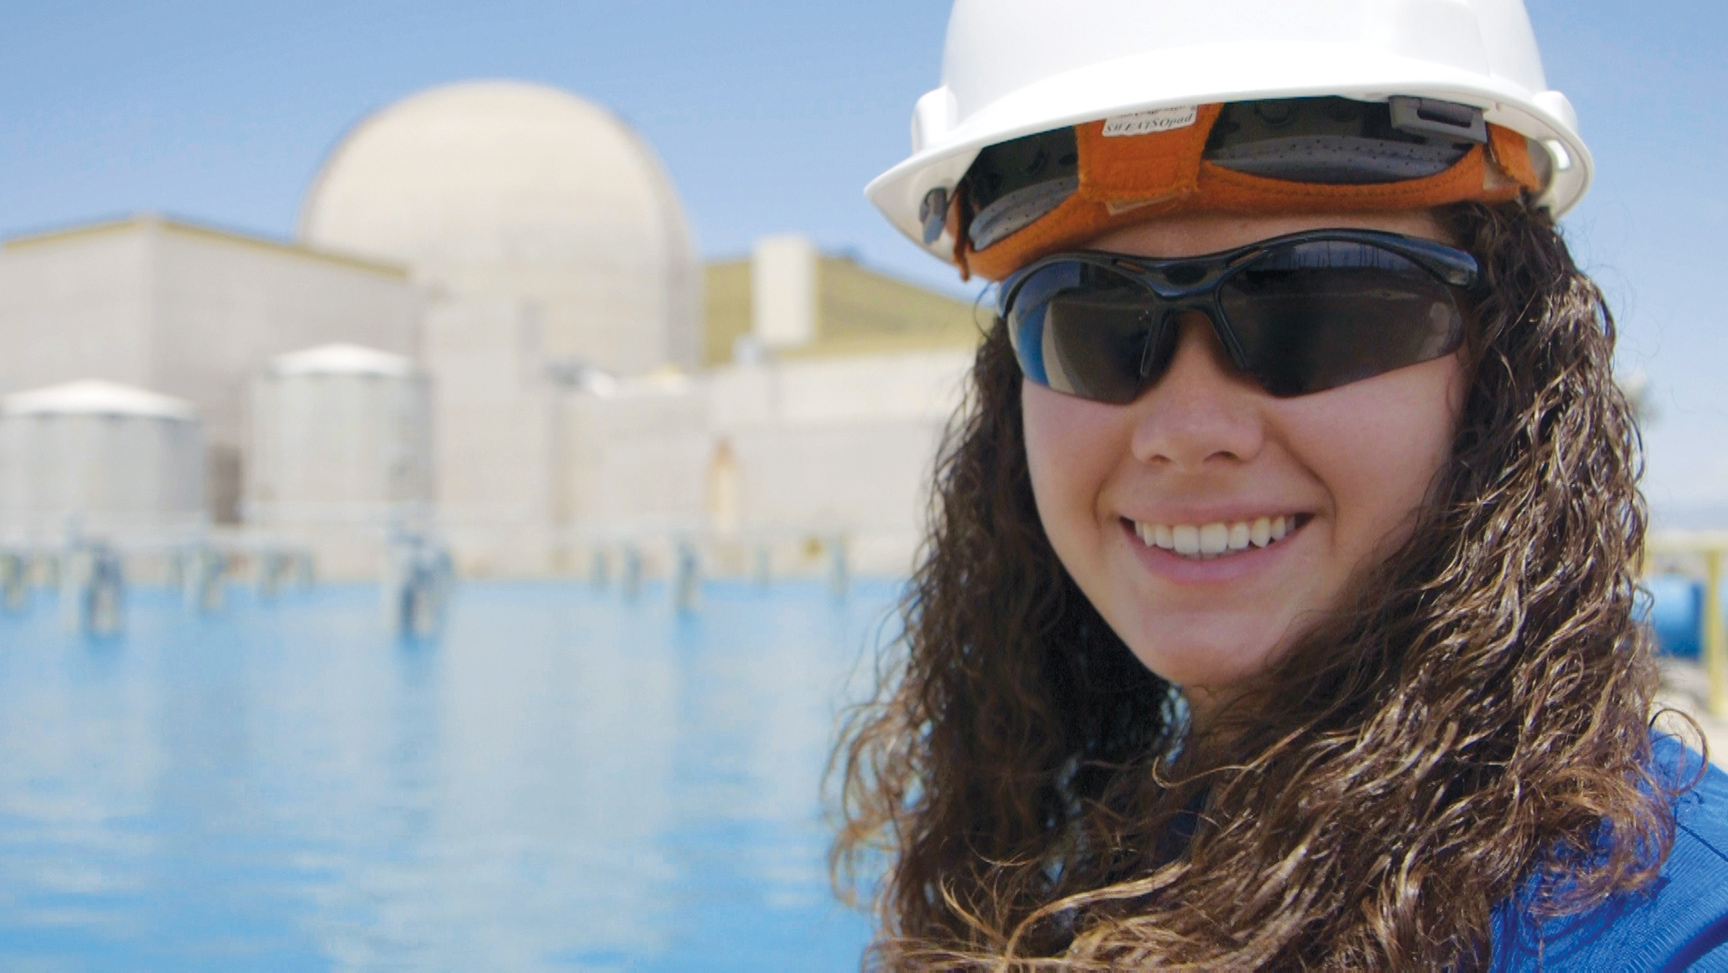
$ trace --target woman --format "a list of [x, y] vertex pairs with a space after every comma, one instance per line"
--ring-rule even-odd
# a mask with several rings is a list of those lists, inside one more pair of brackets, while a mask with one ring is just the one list
[[1631, 609], [1644, 526], [1629, 408], [1611, 380], [1612, 321], [1598, 291], [1574, 266], [1552, 221], [1585, 191], [1589, 163], [1562, 96], [1547, 90], [1518, 0], [1352, 5], [1237, 0], [1226, 30], [1216, 2], [961, 2], [951, 20], [944, 86], [919, 102], [913, 157], [870, 187], [889, 217], [966, 271], [998, 280], [998, 316], [979, 350], [968, 405], [939, 466], [932, 538], [905, 604], [905, 654], [840, 746], [846, 821], [834, 853], [843, 876], [888, 854], [874, 958], [889, 967], [1564, 969], [1728, 968], [1728, 780], [1649, 728], [1657, 673]]

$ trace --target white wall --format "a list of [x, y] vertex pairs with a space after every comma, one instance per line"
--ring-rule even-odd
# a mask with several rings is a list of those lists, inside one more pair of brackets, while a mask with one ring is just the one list
[[971, 352], [942, 351], [786, 361], [721, 367], [709, 374], [716, 425], [723, 428], [740, 428], [763, 424], [797, 426], [887, 420], [947, 421], [959, 404], [964, 380], [974, 361]]
[[706, 474], [716, 434], [710, 422], [708, 386], [703, 380], [642, 380], [627, 382], [611, 396], [567, 395], [564, 458], [569, 526], [596, 533], [703, 529], [706, 521]]
[[81, 231], [35, 239], [10, 241], [0, 248], [0, 334], [5, 336], [4, 354], [0, 354], [0, 395], [91, 377], [153, 388], [155, 317], [153, 260], [146, 234], [129, 230]]
[[433, 448], [437, 472], [434, 490], [439, 506], [439, 523], [450, 539], [459, 571], [473, 576], [541, 574], [549, 567], [553, 441], [551, 432], [556, 396], [545, 375], [545, 362], [533, 329], [533, 315], [518, 301], [465, 299], [436, 301], [427, 311], [423, 360], [433, 385]]
[[921, 533], [935, 451], [942, 432], [959, 402], [971, 355], [943, 352], [729, 366], [681, 381], [624, 381], [609, 395], [572, 393], [565, 406], [564, 451], [571, 469], [562, 487], [571, 527], [576, 537], [603, 538], [628, 532], [712, 531], [711, 472], [723, 443], [732, 453], [736, 482], [736, 526], [741, 535], [778, 538], [852, 536], [855, 567], [865, 573], [904, 574]]

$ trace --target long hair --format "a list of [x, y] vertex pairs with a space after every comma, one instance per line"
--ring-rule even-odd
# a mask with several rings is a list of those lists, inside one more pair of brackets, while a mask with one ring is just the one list
[[1410, 538], [1272, 664], [1264, 682], [1277, 690], [1226, 713], [1228, 748], [1188, 732], [1177, 692], [1138, 662], [1065, 572], [1043, 532], [1034, 505], [1021, 429], [1021, 377], [1000, 320], [980, 345], [967, 396], [938, 460], [929, 539], [902, 606], [904, 635], [871, 703], [850, 713], [834, 756], [843, 823], [830, 859], [838, 888], [873, 897], [879, 932], [866, 962], [884, 968], [1466, 969], [1486, 965], [1495, 905], [1519, 895], [1542, 916], [1577, 912], [1652, 879], [1672, 842], [1671, 785], [1652, 772], [1649, 721], [1658, 672], [1632, 609], [1645, 525], [1637, 434], [1627, 402], [1611, 378], [1613, 322], [1599, 290], [1578, 270], [1548, 217], [1520, 204], [1463, 204], [1442, 213], [1457, 241], [1481, 260], [1487, 284], [1462, 356], [1469, 386], [1451, 451]]

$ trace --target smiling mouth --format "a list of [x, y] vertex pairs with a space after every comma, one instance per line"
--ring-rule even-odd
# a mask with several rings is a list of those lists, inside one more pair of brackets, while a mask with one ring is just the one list
[[1245, 521], [1171, 525], [1123, 520], [1147, 547], [1157, 547], [1191, 560], [1212, 560], [1271, 546], [1283, 540], [1306, 523], [1310, 515], [1294, 514], [1259, 518]]

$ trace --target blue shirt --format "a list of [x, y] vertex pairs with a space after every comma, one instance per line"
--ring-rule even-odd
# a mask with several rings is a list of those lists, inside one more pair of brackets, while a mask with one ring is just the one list
[[[1677, 798], [1673, 810], [1677, 824], [1674, 845], [1656, 881], [1644, 891], [1616, 896], [1593, 911], [1539, 925], [1517, 908], [1501, 908], [1495, 916], [1492, 970], [1502, 973], [1531, 970], [1601, 973], [1644, 971], [1655, 973], [1684, 970], [1728, 972], [1728, 775], [1709, 765], [1697, 785]], [[1684, 782], [1696, 774], [1702, 759], [1672, 738], [1658, 736], [1655, 742], [1657, 765], [1669, 779]]]

